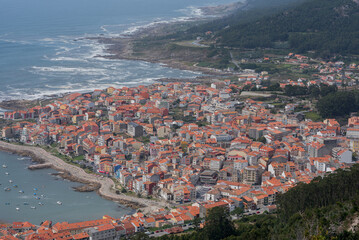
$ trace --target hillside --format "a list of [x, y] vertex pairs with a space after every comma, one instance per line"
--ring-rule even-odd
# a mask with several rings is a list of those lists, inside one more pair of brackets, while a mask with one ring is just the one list
[[[240, 220], [230, 221], [228, 210], [224, 209], [217, 209], [210, 212], [206, 219], [207, 222], [204, 228], [191, 233], [179, 236], [165, 236], [160, 239], [167, 240], [213, 239], [225, 239], [229, 240], [250, 239], [358, 239], [359, 235], [358, 227], [359, 219], [359, 165], [354, 165], [351, 169], [339, 170], [323, 178], [319, 177], [314, 179], [311, 183], [307, 184], [301, 183], [287, 192], [280, 195], [277, 203], [278, 209], [276, 213], [242, 217]], [[227, 227], [220, 227], [220, 223], [225, 223]]]
[[286, 9], [278, 13], [255, 20], [243, 23], [238, 19], [234, 18], [228, 23], [229, 27], [216, 33], [217, 43], [224, 46], [244, 48], [262, 48], [285, 47], [293, 50], [297, 52], [316, 51], [324, 56], [335, 53], [344, 54], [359, 54], [359, 0], [308, 0], [296, 7]]

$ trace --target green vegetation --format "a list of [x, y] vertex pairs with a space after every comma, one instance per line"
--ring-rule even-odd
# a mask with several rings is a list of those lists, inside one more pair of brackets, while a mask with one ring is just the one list
[[321, 121], [324, 119], [316, 112], [306, 112], [305, 114], [305, 118], [310, 119], [315, 122]]
[[337, 91], [337, 87], [335, 86], [330, 86], [323, 84], [319, 85], [321, 86], [313, 85], [309, 86], [309, 88], [305, 86], [296, 86], [286, 85], [284, 91], [286, 96], [307, 96], [315, 98], [318, 98], [319, 96], [324, 97], [331, 93], [335, 93]]
[[[233, 222], [229, 220], [228, 210], [220, 207], [212, 209], [206, 218], [206, 223], [203, 229], [185, 235], [175, 236], [166, 236], [159, 238], [165, 240], [209, 239], [217, 240], [221, 239], [232, 240], [267, 239], [358, 239], [359, 233], [355, 228], [356, 223], [359, 219], [359, 165], [354, 165], [351, 169], [339, 170], [323, 178], [318, 176], [310, 184], [301, 183], [287, 192], [279, 195], [277, 200], [278, 212], [271, 214], [265, 213], [260, 215], [250, 216], [245, 216], [240, 219]], [[239, 209], [236, 214], [242, 214]]]
[[356, 1], [348, 0], [311, 0], [304, 3], [299, 6], [268, 16], [253, 20], [249, 22], [241, 22], [241, 18], [232, 17], [228, 24], [230, 27], [218, 32], [216, 37], [220, 39], [218, 42], [225, 46], [244, 48], [272, 48], [281, 43], [287, 43], [289, 48], [298, 52], [317, 51], [323, 58], [335, 53], [344, 54], [359, 54], [359, 33], [357, 27], [359, 23], [359, 16], [358, 14], [359, 6]]
[[[216, 207], [209, 210], [208, 214], [207, 214], [205, 227], [194, 232], [185, 235], [175, 236], [168, 236], [166, 235], [158, 239], [164, 240], [171, 239], [182, 240], [189, 239], [193, 240], [197, 239], [210, 240], [224, 239], [228, 237], [236, 234], [236, 229], [235, 231], [234, 223], [230, 220], [230, 216], [228, 208], [220, 207]], [[198, 220], [196, 224], [198, 226]]]
[[317, 107], [322, 117], [339, 117], [347, 115], [352, 112], [355, 112], [359, 110], [359, 92], [357, 91], [353, 91], [349, 92], [338, 92], [330, 94], [320, 99], [317, 104]]

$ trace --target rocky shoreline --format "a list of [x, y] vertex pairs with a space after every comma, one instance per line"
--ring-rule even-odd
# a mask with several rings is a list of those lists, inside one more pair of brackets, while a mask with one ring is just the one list
[[162, 64], [168, 67], [182, 70], [200, 72], [215, 77], [232, 75], [231, 73], [212, 68], [202, 67], [195, 65], [189, 65], [184, 57], [172, 58], [172, 55], [166, 56], [159, 50], [155, 48], [151, 49], [151, 53], [143, 54], [138, 54], [134, 52], [134, 46], [136, 41], [145, 37], [164, 36], [170, 33], [175, 33], [179, 27], [181, 29], [183, 24], [190, 24], [212, 20], [227, 16], [239, 9], [247, 7], [247, 1], [240, 1], [235, 3], [213, 6], [200, 7], [201, 16], [193, 17], [185, 21], [171, 22], [172, 21], [166, 22], [155, 23], [143, 28], [139, 28], [136, 32], [126, 35], [121, 35], [117, 37], [105, 37], [88, 38], [94, 40], [106, 45], [107, 45], [106, 51], [109, 55], [96, 56], [102, 58], [128, 60], [143, 61]]
[[80, 186], [79, 190], [84, 191], [94, 189], [102, 198], [119, 203], [131, 208], [140, 210], [143, 212], [152, 212], [154, 209], [159, 208], [171, 207], [171, 204], [163, 201], [156, 201], [148, 199], [139, 198], [117, 193], [113, 190], [114, 183], [112, 179], [105, 177], [101, 177], [97, 175], [92, 175], [85, 172], [82, 168], [66, 163], [62, 160], [52, 155], [43, 149], [42, 148], [22, 145], [11, 144], [0, 140], [0, 151], [8, 152], [23, 156], [31, 157], [35, 162], [43, 164], [51, 164], [51, 168], [59, 171], [58, 175], [72, 181], [82, 183], [86, 186]]

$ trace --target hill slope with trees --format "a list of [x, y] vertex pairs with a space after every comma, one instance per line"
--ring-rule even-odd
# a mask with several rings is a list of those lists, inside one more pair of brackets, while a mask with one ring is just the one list
[[239, 19], [234, 17], [228, 23], [229, 27], [216, 33], [218, 44], [225, 46], [244, 48], [270, 48], [274, 47], [280, 43], [285, 43], [291, 49], [297, 52], [316, 51], [322, 55], [339, 54], [359, 54], [359, 1], [355, 0], [308, 0], [298, 6], [288, 9], [270, 16], [266, 16], [249, 22], [242, 23]]

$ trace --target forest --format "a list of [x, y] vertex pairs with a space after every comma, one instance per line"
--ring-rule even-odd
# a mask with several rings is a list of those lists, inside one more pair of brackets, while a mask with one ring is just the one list
[[348, 116], [350, 113], [359, 111], [359, 91], [339, 91], [337, 92], [328, 94], [319, 100], [317, 104], [317, 108], [321, 116], [325, 118], [332, 118], [337, 117]]
[[216, 36], [218, 44], [228, 46], [242, 48], [273, 48], [279, 42], [288, 42], [291, 49], [299, 53], [310, 51], [315, 51], [323, 57], [333, 54], [359, 54], [359, 14], [359, 5], [356, 1], [348, 0], [308, 0], [300, 5], [274, 14], [270, 16], [265, 16], [259, 19], [243, 23], [236, 23], [235, 17], [227, 28], [217, 32]]

